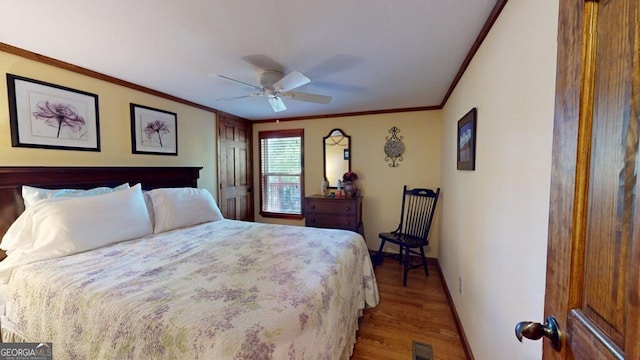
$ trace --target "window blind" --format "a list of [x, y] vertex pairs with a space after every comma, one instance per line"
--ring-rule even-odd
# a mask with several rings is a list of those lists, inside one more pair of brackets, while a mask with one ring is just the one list
[[261, 212], [268, 214], [302, 215], [302, 180], [303, 170], [302, 145], [303, 141], [301, 132], [279, 132], [260, 132], [260, 150], [261, 206]]

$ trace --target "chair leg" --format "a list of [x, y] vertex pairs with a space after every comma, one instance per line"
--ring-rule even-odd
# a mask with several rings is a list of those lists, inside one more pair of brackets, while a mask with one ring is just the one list
[[381, 243], [374, 262], [374, 269], [377, 265], [381, 265], [383, 263], [384, 257], [382, 251], [384, 247], [386, 241], [383, 239], [381, 239]]
[[425, 255], [423, 247], [420, 247], [420, 251], [423, 265], [425, 271], [425, 275], [428, 276], [429, 276], [427, 264]]
[[405, 286], [406, 288], [408, 269], [409, 271], [409, 258], [410, 252], [408, 248], [406, 249], [404, 249], [405, 254], [404, 257], [403, 282], [403, 286]]
[[403, 259], [404, 259], [403, 255], [403, 251], [404, 249], [402, 245], [399, 245], [399, 250], [398, 263], [401, 264], [403, 263]]

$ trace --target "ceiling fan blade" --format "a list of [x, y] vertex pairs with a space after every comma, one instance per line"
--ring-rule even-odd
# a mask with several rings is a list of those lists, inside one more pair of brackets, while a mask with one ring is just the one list
[[268, 100], [274, 112], [280, 112], [286, 110], [286, 107], [284, 103], [281, 98], [276, 96], [277, 97], [268, 97]]
[[296, 88], [311, 82], [309, 78], [302, 73], [297, 71], [293, 71], [285, 76], [277, 82], [273, 84], [273, 88], [277, 91], [282, 93]]
[[322, 104], [328, 104], [332, 99], [332, 97], [323, 95], [300, 92], [290, 91], [282, 94], [284, 96], [295, 100], [315, 103]]
[[237, 83], [242, 84], [256, 90], [260, 91], [264, 90], [262, 88], [255, 85], [250, 84], [242, 81], [238, 80], [222, 75], [217, 75], [218, 77]]
[[227, 101], [245, 98], [252, 97], [262, 96], [262, 93], [254, 93], [249, 95], [237, 96], [233, 97], [221, 98], [216, 99], [216, 101]]

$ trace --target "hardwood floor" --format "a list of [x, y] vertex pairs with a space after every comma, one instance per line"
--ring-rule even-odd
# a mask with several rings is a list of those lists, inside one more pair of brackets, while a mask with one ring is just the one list
[[402, 266], [392, 259], [385, 259], [383, 264], [376, 267], [375, 271], [380, 297], [380, 304], [375, 308], [366, 310], [361, 320], [358, 337], [351, 360], [372, 360], [397, 359], [408, 360], [412, 358], [412, 340], [432, 345], [433, 359], [444, 360], [453, 360], [466, 359], [466, 357], [446, 295], [437, 266], [432, 264], [428, 264], [429, 274], [428, 278], [421, 269], [410, 270], [406, 287], [402, 287]]

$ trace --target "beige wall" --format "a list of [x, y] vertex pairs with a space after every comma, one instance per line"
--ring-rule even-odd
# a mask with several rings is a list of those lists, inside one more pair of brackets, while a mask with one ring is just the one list
[[[0, 51], [0, 72], [3, 78], [0, 82], [0, 166], [188, 166], [202, 166], [198, 187], [209, 189], [216, 197], [217, 172], [216, 167], [216, 159], [215, 114], [209, 112], [72, 72], [33, 61]], [[99, 98], [99, 120], [101, 144], [101, 152], [95, 152], [59, 150], [12, 147], [10, 131], [7, 88], [5, 72], [97, 94]], [[135, 103], [176, 113], [178, 122], [178, 156], [142, 155], [131, 153], [130, 116], [129, 103]]]
[[[253, 130], [256, 143], [259, 131], [304, 128], [305, 191], [306, 195], [318, 194], [323, 176], [323, 167], [322, 138], [334, 128], [340, 128], [351, 137], [352, 144], [351, 151], [352, 170], [358, 174], [357, 186], [361, 189], [363, 197], [363, 220], [365, 228], [365, 236], [370, 249], [377, 249], [380, 244], [376, 234], [395, 229], [398, 224], [402, 192], [402, 186], [434, 188], [440, 186], [440, 153], [441, 111], [421, 111], [400, 113], [294, 121], [255, 124]], [[392, 168], [385, 160], [384, 146], [386, 137], [390, 136], [389, 129], [394, 126], [398, 127], [405, 144], [405, 153], [398, 167]], [[304, 225], [304, 220], [297, 221], [262, 218], [259, 214], [260, 207], [258, 194], [256, 190], [255, 208], [256, 212], [256, 221], [300, 225]], [[430, 238], [431, 244], [426, 254], [430, 257], [437, 257], [438, 249], [438, 226], [434, 225]], [[254, 183], [258, 185], [259, 165], [257, 160], [254, 163]], [[253, 154], [255, 160], [260, 158], [257, 142]], [[392, 244], [387, 251], [395, 251]], [[438, 213], [434, 223], [439, 222]]]
[[[543, 321], [544, 317], [545, 272], [550, 184], [551, 152], [555, 83], [558, 1], [509, 1], [443, 110], [441, 182], [444, 188], [442, 207], [439, 260], [443, 273], [475, 358], [480, 359], [541, 359], [542, 341], [525, 341], [521, 345], [514, 336], [514, 325], [521, 320]], [[457, 120], [473, 107], [478, 107], [477, 154], [476, 171], [456, 171], [456, 142]], [[463, 277], [463, 293], [458, 292], [458, 276]]]

